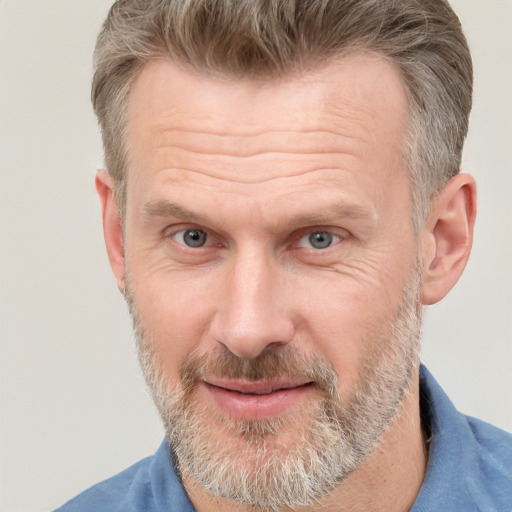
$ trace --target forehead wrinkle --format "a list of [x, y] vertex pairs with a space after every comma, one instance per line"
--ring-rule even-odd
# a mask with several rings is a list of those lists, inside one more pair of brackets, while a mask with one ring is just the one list
[[363, 136], [362, 130], [344, 133], [324, 129], [306, 130], [267, 130], [249, 134], [218, 133], [189, 129], [167, 128], [169, 129], [155, 130], [153, 138], [153, 150], [185, 151], [193, 154], [226, 157], [247, 157], [272, 154], [281, 155], [301, 155], [350, 154], [354, 155], [363, 149], [368, 142], [368, 133]]
[[[342, 155], [346, 157], [358, 158], [355, 154], [348, 152], [339, 153], [327, 150], [323, 151], [321, 150], [309, 151], [305, 150], [289, 151], [266, 150], [243, 151], [233, 151], [229, 153], [205, 150], [200, 148], [182, 147], [176, 146], [172, 147], [166, 146], [155, 146], [153, 151], [169, 151], [174, 153], [174, 157], [178, 159], [181, 152], [181, 156], [190, 155], [194, 155], [198, 158], [221, 158], [226, 159], [225, 162], [216, 162], [214, 163], [224, 169], [227, 162], [245, 161], [245, 159], [263, 157], [269, 159], [273, 156], [278, 157], [283, 157], [296, 158], [300, 161], [300, 157], [313, 157], [317, 156], [338, 158]], [[276, 160], [273, 167], [277, 167], [281, 162]], [[198, 164], [202, 163], [198, 160]]]
[[[177, 134], [181, 133], [185, 134], [204, 135], [215, 137], [248, 138], [250, 137], [255, 138], [266, 136], [273, 136], [277, 134], [284, 134], [288, 133], [293, 134], [325, 134], [338, 136], [348, 138], [354, 138], [354, 136], [346, 134], [342, 132], [325, 128], [284, 129], [262, 129], [258, 130], [254, 129], [243, 130], [243, 128], [250, 128], [250, 125], [240, 124], [234, 127], [231, 127], [230, 131], [222, 130], [207, 131], [200, 128], [195, 129], [185, 126], [176, 126], [165, 128], [165, 122], [155, 126], [154, 133], [163, 134]], [[233, 133], [235, 128], [240, 133]]]
[[287, 182], [291, 179], [304, 176], [310, 174], [330, 172], [341, 173], [351, 173], [355, 172], [337, 167], [320, 167], [312, 165], [301, 171], [294, 169], [293, 174], [276, 176], [272, 175], [260, 176], [256, 173], [242, 172], [237, 173], [237, 179], [233, 179], [233, 176], [228, 177], [216, 174], [210, 170], [210, 172], [184, 167], [164, 167], [157, 172], [161, 173], [170, 172], [173, 176], [173, 182], [177, 179], [187, 179], [202, 186], [204, 177], [212, 181], [203, 185], [209, 186], [212, 190], [216, 190], [219, 185], [214, 184], [217, 181], [225, 185], [263, 185], [283, 181]]

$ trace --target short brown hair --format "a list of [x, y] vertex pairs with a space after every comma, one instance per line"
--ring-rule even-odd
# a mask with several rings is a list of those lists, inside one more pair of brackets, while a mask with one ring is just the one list
[[396, 65], [400, 72], [408, 97], [410, 109], [409, 130], [405, 140], [404, 153], [410, 174], [415, 207], [415, 226], [419, 229], [432, 198], [459, 169], [463, 145], [467, 130], [472, 97], [472, 63], [467, 43], [456, 15], [445, 0], [118, 0], [111, 8], [98, 39], [95, 52], [95, 71], [92, 88], [92, 101], [102, 129], [106, 165], [114, 179], [120, 208], [124, 210], [127, 161], [124, 118], [131, 86], [146, 63], [154, 58], [168, 58], [203, 73], [237, 77], [265, 79], [303, 71], [356, 51], [373, 51]]

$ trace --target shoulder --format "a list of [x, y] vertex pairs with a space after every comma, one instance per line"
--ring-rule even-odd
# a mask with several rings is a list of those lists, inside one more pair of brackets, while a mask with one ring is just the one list
[[488, 511], [499, 511], [512, 510], [512, 435], [490, 424], [476, 418], [465, 416], [460, 414], [460, 422], [458, 426], [461, 455], [458, 459], [458, 472], [453, 474], [452, 481], [459, 481], [463, 486], [465, 495], [474, 508], [468, 509], [481, 512]]
[[143, 459], [129, 468], [109, 479], [99, 483], [77, 496], [54, 512], [157, 512], [165, 511], [194, 512], [193, 507], [184, 488], [175, 466], [174, 459], [168, 444], [164, 441], [154, 455]]
[[147, 457], [118, 474], [91, 487], [66, 503], [54, 512], [89, 512], [93, 510], [97, 512], [129, 512], [137, 510], [152, 510], [140, 507], [140, 501], [147, 501], [148, 495], [151, 491], [150, 484], [149, 470], [153, 457]]
[[468, 429], [468, 435], [474, 440], [471, 444], [475, 452], [474, 463], [478, 464], [482, 480], [486, 483], [485, 488], [490, 489], [494, 488], [499, 492], [506, 492], [510, 497], [512, 507], [512, 434], [498, 428], [481, 420], [472, 417], [464, 416]]
[[478, 419], [466, 416], [458, 411], [426, 368], [421, 368], [421, 401], [422, 416], [430, 429], [429, 448], [429, 461], [422, 489], [412, 510], [416, 512], [424, 512], [434, 510], [453, 510], [474, 512], [512, 510], [512, 435], [496, 427]]

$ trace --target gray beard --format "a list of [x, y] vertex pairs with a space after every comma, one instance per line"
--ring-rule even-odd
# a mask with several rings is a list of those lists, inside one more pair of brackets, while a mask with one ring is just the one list
[[[201, 356], [192, 354], [181, 367], [179, 385], [173, 387], [162, 373], [147, 330], [143, 327], [128, 289], [127, 296], [134, 323], [141, 367], [164, 424], [167, 438], [183, 476], [191, 477], [216, 496], [261, 510], [274, 510], [313, 505], [339, 485], [375, 448], [380, 438], [395, 416], [403, 401], [419, 362], [419, 345], [421, 325], [421, 306], [419, 302], [419, 274], [416, 270], [404, 292], [394, 318], [381, 328], [381, 335], [369, 344], [350, 403], [344, 403], [340, 396], [339, 379], [332, 365], [322, 357], [302, 357], [290, 349], [265, 352], [253, 359], [239, 358], [227, 351]], [[306, 378], [314, 382], [323, 397], [297, 413], [266, 420], [248, 421], [222, 418], [221, 423], [206, 413], [194, 399], [194, 393], [202, 376], [206, 374], [252, 380], [282, 376]], [[293, 443], [281, 443], [282, 436], [289, 431], [297, 433]], [[223, 431], [223, 441], [217, 440], [212, 425]]]

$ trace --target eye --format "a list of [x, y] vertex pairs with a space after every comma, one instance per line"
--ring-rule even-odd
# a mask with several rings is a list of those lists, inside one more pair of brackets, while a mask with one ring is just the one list
[[314, 231], [300, 238], [298, 245], [301, 247], [319, 250], [325, 249], [338, 242], [342, 239], [338, 236], [328, 231]]
[[206, 244], [208, 240], [208, 236], [206, 232], [200, 229], [187, 229], [176, 232], [172, 237], [179, 243], [187, 246], [193, 248], [197, 248], [202, 247]]

